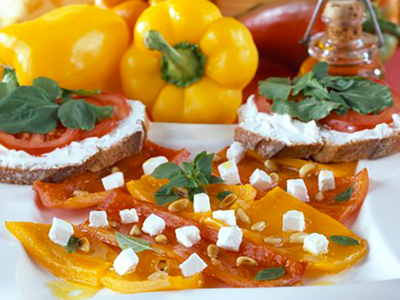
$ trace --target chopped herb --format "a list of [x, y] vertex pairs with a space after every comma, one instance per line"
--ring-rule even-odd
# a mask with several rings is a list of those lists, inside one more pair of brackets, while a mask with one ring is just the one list
[[348, 201], [351, 197], [354, 188], [354, 184], [352, 183], [348, 189], [347, 189], [336, 197], [335, 200], [337, 202], [341, 202]]
[[217, 198], [218, 200], [222, 201], [229, 195], [233, 193], [230, 191], [220, 191], [222, 192], [218, 193]]
[[358, 240], [347, 236], [343, 236], [334, 235], [330, 236], [330, 238], [334, 243], [339, 244], [345, 246], [350, 246], [359, 245], [360, 243]]
[[67, 244], [64, 248], [65, 248], [67, 252], [72, 253], [73, 253], [81, 246], [81, 242], [80, 239], [74, 236], [71, 236]]
[[264, 269], [258, 272], [254, 279], [257, 281], [265, 281], [277, 279], [285, 275], [285, 269], [282, 267], [273, 267], [265, 269]]
[[156, 250], [151, 247], [151, 243], [142, 239], [137, 238], [117, 232], [115, 234], [119, 247], [124, 250], [130, 248], [136, 253], [143, 252], [141, 251], [149, 250], [157, 252]]
[[182, 168], [173, 163], [165, 163], [157, 167], [151, 175], [152, 176], [157, 179], [167, 179], [171, 181], [159, 189], [155, 195], [155, 203], [160, 206], [167, 204], [178, 199], [179, 199], [179, 193], [174, 189], [178, 188], [185, 189], [190, 200], [193, 201], [194, 194], [206, 192], [204, 187], [211, 184], [224, 182], [218, 177], [212, 175], [212, 169], [214, 154], [208, 154], [204, 151], [196, 156], [192, 163], [183, 163]]

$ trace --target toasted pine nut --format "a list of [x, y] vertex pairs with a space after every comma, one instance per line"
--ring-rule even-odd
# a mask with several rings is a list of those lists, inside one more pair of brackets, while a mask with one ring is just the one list
[[161, 234], [160, 234], [155, 237], [155, 241], [158, 243], [162, 243], [163, 244], [168, 243], [168, 239], [165, 235]]
[[221, 263], [218, 259], [214, 258], [211, 258], [211, 261], [213, 265], [220, 265]]
[[265, 221], [261, 221], [259, 222], [258, 222], [252, 225], [251, 230], [256, 231], [262, 232], [267, 227], [267, 223]]
[[85, 237], [83, 237], [79, 239], [79, 250], [84, 251], [82, 252], [88, 253], [90, 250], [90, 244], [89, 240]]
[[187, 199], [181, 199], [174, 202], [169, 205], [168, 210], [171, 212], [179, 212], [184, 210], [189, 206], [189, 202], [191, 202]]
[[264, 164], [266, 171], [270, 172], [274, 172], [279, 170], [278, 164], [274, 161], [272, 159], [269, 159], [265, 160]]
[[79, 197], [84, 196], [89, 194], [89, 192], [81, 190], [74, 190], [72, 193], [73, 196], [75, 197]]
[[238, 208], [236, 211], [237, 216], [240, 221], [244, 223], [249, 224], [251, 223], [250, 217], [247, 214], [242, 208]]
[[278, 183], [279, 179], [279, 175], [276, 173], [270, 173], [269, 175], [273, 184]]
[[131, 231], [130, 229], [129, 235], [134, 236], [138, 236], [142, 234], [142, 232], [140, 228], [139, 229], [138, 225], [134, 225], [133, 227], [132, 225]]
[[316, 170], [316, 164], [314, 163], [307, 163], [300, 168], [299, 172], [299, 176], [302, 178], [304, 178], [310, 175], [311, 175], [312, 172]]
[[322, 201], [324, 199], [324, 195], [323, 192], [320, 191], [316, 194], [315, 199], [315, 200], [320, 201]]
[[232, 194], [227, 195], [224, 199], [220, 204], [220, 208], [226, 208], [232, 205], [237, 199], [237, 198], [236, 194], [230, 193]]
[[236, 266], [256, 266], [257, 264], [257, 262], [252, 258], [245, 256], [241, 256], [237, 258], [236, 262]]
[[163, 260], [158, 261], [157, 265], [156, 267], [157, 271], [166, 272], [168, 269], [169, 265], [168, 261], [163, 259]]
[[277, 247], [283, 246], [282, 245], [283, 241], [281, 237], [274, 236], [270, 236], [265, 238], [264, 239], [264, 243]]
[[295, 233], [290, 236], [290, 243], [303, 243], [305, 237], [309, 235], [307, 233], [303, 233], [301, 232], [299, 233]]
[[208, 244], [207, 251], [207, 255], [211, 258], [216, 258], [218, 257], [219, 249], [215, 244], [210, 244], [209, 246]]
[[111, 173], [114, 173], [121, 172], [120, 168], [116, 167], [113, 167], [111, 171]]
[[149, 275], [147, 279], [151, 281], [159, 280], [168, 278], [168, 274], [166, 272], [158, 271], [156, 272], [155, 272], [150, 275]]
[[109, 222], [109, 226], [113, 228], [117, 227], [118, 223], [116, 220], [112, 219], [110, 219]]

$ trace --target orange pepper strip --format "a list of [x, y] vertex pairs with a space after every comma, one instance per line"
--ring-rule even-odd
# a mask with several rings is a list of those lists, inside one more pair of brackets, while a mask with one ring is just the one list
[[[101, 200], [104, 199], [105, 193], [101, 181], [102, 178], [110, 174], [112, 167], [95, 173], [89, 172], [68, 179], [62, 183], [57, 184], [38, 181], [33, 186], [40, 201], [45, 207], [67, 209], [76, 209], [92, 207], [98, 205]], [[190, 155], [185, 149], [179, 150], [175, 150], [162, 147], [147, 140], [141, 154], [137, 154], [127, 158], [115, 164], [115, 167], [119, 168], [124, 173], [124, 177], [126, 182], [130, 180], [139, 178], [143, 175], [142, 165], [148, 158], [156, 156], [165, 156], [172, 162], [179, 163], [185, 160]], [[73, 195], [77, 191], [89, 192], [78, 197]]]
[[[216, 244], [218, 232], [214, 229], [205, 225], [179, 215], [168, 212], [165, 208], [156, 206], [154, 204], [134, 199], [130, 196], [116, 189], [108, 195], [106, 200], [99, 205], [98, 209], [107, 211], [108, 216], [116, 220], [120, 220], [119, 211], [123, 209], [134, 208], [138, 211], [140, 218], [139, 227], [146, 217], [153, 213], [164, 219], [166, 223], [166, 228], [163, 233], [171, 241], [167, 244], [157, 244], [152, 237], [145, 235], [142, 238], [152, 242], [154, 248], [162, 252], [166, 256], [184, 262], [194, 251], [206, 262], [208, 266], [202, 273], [217, 278], [230, 285], [237, 287], [260, 287], [283, 286], [293, 285], [299, 283], [305, 271], [306, 265], [300, 262], [289, 259], [283, 255], [277, 253], [267, 246], [263, 244], [255, 243], [245, 238], [243, 240], [239, 252], [232, 252], [221, 249], [218, 256], [218, 262], [214, 262], [207, 256], [207, 248], [209, 244]], [[177, 242], [175, 234], [175, 229], [179, 227], [193, 225], [199, 228], [202, 240], [196, 245], [190, 248], [186, 248]], [[115, 235], [112, 230], [93, 228], [84, 223], [80, 225], [80, 228], [93, 238], [116, 245]], [[254, 277], [261, 269], [280, 266], [285, 268], [286, 274], [281, 278], [269, 281], [255, 281]], [[240, 266], [236, 267], [236, 259], [240, 256], [247, 256], [256, 260], [259, 265], [252, 267]], [[118, 223], [116, 230], [125, 233], [129, 232], [130, 228], [129, 226]]]

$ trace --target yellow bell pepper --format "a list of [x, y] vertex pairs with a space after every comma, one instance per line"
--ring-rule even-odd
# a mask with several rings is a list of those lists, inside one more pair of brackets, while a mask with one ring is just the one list
[[140, 17], [135, 27], [133, 44], [123, 57], [120, 68], [124, 92], [128, 97], [140, 100], [144, 102], [155, 121], [205, 123], [232, 123], [236, 117], [236, 112], [242, 101], [242, 89], [248, 84], [255, 74], [258, 63], [258, 54], [250, 33], [243, 24], [232, 18], [224, 18], [217, 7], [209, 1], [203, 0], [171, 0], [161, 2], [147, 9]]
[[45, 76], [57, 81], [63, 88], [78, 89], [100, 89], [107, 90], [112, 84], [112, 78], [117, 77], [119, 63], [122, 56], [128, 47], [130, 38], [130, 33], [124, 20], [111, 10], [105, 10], [95, 6], [87, 5], [73, 5], [60, 8], [40, 17], [40, 18], [0, 29], [0, 65], [5, 65], [15, 69], [20, 85], [31, 85], [34, 79], [40, 76]]
[[134, 27], [138, 19], [145, 9], [147, 9], [149, 5], [145, 2], [141, 0], [131, 0], [129, 1], [125, 1], [114, 7], [111, 9], [115, 12], [121, 17], [124, 19], [128, 26], [131, 31], [133, 32]]

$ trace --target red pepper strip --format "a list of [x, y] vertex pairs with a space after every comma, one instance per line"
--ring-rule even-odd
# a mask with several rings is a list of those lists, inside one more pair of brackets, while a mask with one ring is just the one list
[[[119, 211], [124, 209], [135, 208], [140, 216], [139, 227], [143, 224], [145, 218], [151, 214], [155, 214], [165, 220], [166, 224], [166, 229], [162, 232], [168, 238], [169, 242], [165, 244], [156, 243], [153, 237], [144, 235], [140, 238], [150, 241], [155, 249], [162, 252], [165, 256], [176, 259], [181, 262], [187, 259], [191, 254], [195, 252], [206, 262], [208, 266], [202, 273], [216, 278], [234, 287], [261, 287], [288, 286], [300, 283], [301, 279], [305, 272], [306, 268], [306, 264], [290, 259], [282, 255], [277, 253], [266, 245], [254, 243], [244, 238], [238, 252], [233, 252], [220, 249], [218, 256], [218, 260], [214, 261], [207, 256], [207, 247], [211, 244], [216, 244], [217, 241], [218, 231], [205, 225], [169, 212], [166, 208], [157, 206], [153, 204], [134, 199], [129, 195], [117, 190], [109, 193], [105, 200], [98, 206], [97, 210], [105, 210], [109, 218], [120, 221]], [[197, 244], [190, 248], [186, 248], [178, 243], [175, 236], [175, 229], [184, 226], [189, 226], [193, 225], [200, 229], [201, 237], [201, 241]], [[117, 246], [114, 233], [108, 229], [101, 229], [89, 227], [87, 223], [79, 225], [79, 228], [93, 238]], [[280, 278], [268, 281], [255, 281], [254, 277], [260, 270], [272, 267], [280, 267], [285, 268], [285, 275]], [[236, 261], [239, 256], [246, 256], [252, 258], [257, 261], [257, 266], [236, 266]], [[129, 232], [131, 226], [129, 226], [118, 223], [116, 230], [126, 234]]]
[[[110, 174], [112, 167], [110, 167], [95, 173], [87, 172], [82, 174], [68, 179], [61, 183], [56, 184], [39, 181], [35, 182], [33, 188], [42, 204], [46, 207], [52, 208], [73, 209], [92, 207], [98, 205], [99, 201], [104, 198], [104, 189], [100, 179]], [[120, 169], [124, 174], [125, 182], [140, 178], [143, 174], [142, 165], [148, 158], [158, 156], [163, 156], [167, 157], [169, 161], [176, 163], [180, 163], [185, 160], [191, 154], [184, 149], [178, 150], [170, 149], [160, 146], [147, 140], [141, 154], [131, 156], [113, 165]], [[91, 193], [86, 195], [78, 196], [73, 194], [77, 191]]]

